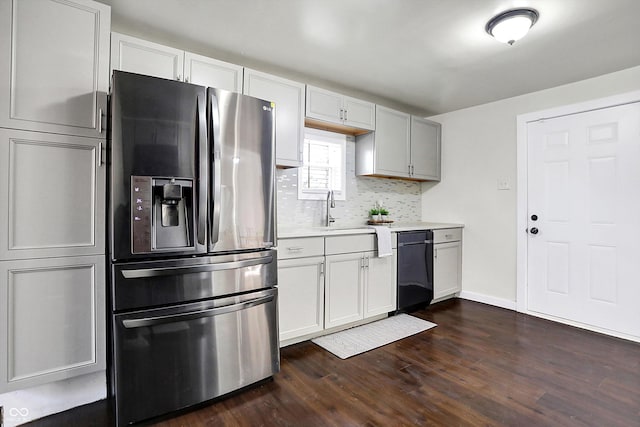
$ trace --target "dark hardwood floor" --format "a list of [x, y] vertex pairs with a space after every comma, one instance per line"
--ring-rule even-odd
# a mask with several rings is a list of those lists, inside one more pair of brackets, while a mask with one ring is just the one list
[[[418, 425], [451, 426], [640, 426], [640, 345], [478, 303], [461, 300], [450, 300], [413, 314], [438, 324], [435, 328], [347, 360], [341, 360], [308, 341], [282, 349], [282, 369], [274, 380], [213, 404], [150, 425], [166, 427], [191, 426], [384, 426]], [[102, 426], [111, 424], [108, 403], [99, 402], [34, 422], [30, 426]]]

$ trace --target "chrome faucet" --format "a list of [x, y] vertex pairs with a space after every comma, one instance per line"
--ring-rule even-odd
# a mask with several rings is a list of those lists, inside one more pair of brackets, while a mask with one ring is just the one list
[[335, 203], [334, 194], [333, 190], [329, 190], [327, 195], [327, 199], [326, 218], [326, 225], [328, 228], [331, 224], [331, 223], [335, 222], [335, 218], [332, 217], [330, 213], [330, 208], [335, 208]]

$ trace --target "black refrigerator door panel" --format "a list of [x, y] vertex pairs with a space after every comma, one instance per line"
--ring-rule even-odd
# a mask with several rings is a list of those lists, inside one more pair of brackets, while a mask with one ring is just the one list
[[274, 117], [277, 108], [270, 102], [231, 92], [210, 88], [208, 93], [209, 99], [209, 137], [211, 153], [210, 173], [211, 177], [209, 214], [210, 218], [209, 253], [237, 250], [253, 250], [275, 246], [275, 138]]
[[111, 155], [110, 184], [110, 209], [111, 259], [152, 258], [158, 256], [188, 255], [206, 252], [206, 212], [207, 176], [206, 88], [185, 83], [118, 71], [114, 71], [112, 85], [110, 130], [109, 134]]

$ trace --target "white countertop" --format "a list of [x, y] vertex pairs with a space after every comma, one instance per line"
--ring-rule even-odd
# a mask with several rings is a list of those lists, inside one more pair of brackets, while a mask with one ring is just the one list
[[[345, 235], [356, 234], [367, 234], [374, 233], [374, 229], [367, 225], [357, 226], [344, 226], [334, 225], [329, 227], [278, 227], [278, 238], [298, 238], [303, 237]], [[393, 223], [388, 226], [392, 232], [408, 231], [417, 230], [436, 229], [459, 228], [465, 227], [463, 224], [447, 223], [421, 222], [414, 222], [410, 223]]]

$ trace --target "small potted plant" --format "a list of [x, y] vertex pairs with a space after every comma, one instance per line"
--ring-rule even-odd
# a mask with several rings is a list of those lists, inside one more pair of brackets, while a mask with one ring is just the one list
[[384, 222], [388, 221], [388, 217], [389, 213], [387, 209], [383, 208], [380, 208], [379, 211], [381, 219]]
[[370, 218], [373, 222], [374, 221], [380, 220], [380, 209], [376, 208], [372, 208], [369, 212]]

